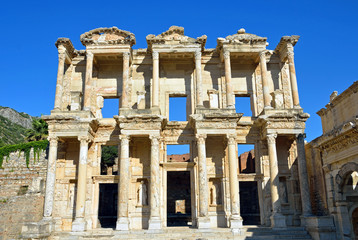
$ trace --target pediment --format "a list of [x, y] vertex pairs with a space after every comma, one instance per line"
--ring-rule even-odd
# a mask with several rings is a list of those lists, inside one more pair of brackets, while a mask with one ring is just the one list
[[267, 38], [265, 37], [261, 37], [254, 34], [246, 33], [245, 29], [241, 28], [242, 29], [238, 30], [236, 34], [230, 35], [225, 38], [218, 38], [218, 45], [228, 44], [241, 45], [249, 45], [260, 44], [258, 45], [265, 44], [266, 46], [266, 42]]
[[80, 39], [82, 44], [85, 46], [92, 45], [128, 45], [133, 46], [136, 42], [136, 40], [134, 34], [128, 31], [121, 30], [116, 27], [113, 27], [109, 28], [98, 28], [85, 33], [81, 35]]
[[184, 29], [183, 27], [175, 26], [171, 26], [168, 30], [156, 36], [152, 34], [151, 34], [146, 37], [148, 45], [148, 48], [151, 49], [153, 43], [154, 44], [176, 45], [198, 44], [200, 44], [202, 48], [202, 50], [205, 46], [206, 41], [207, 37], [208, 36], [204, 35], [195, 39], [184, 35]]

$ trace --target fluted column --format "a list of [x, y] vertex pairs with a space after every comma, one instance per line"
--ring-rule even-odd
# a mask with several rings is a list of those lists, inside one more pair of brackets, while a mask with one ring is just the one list
[[304, 139], [306, 137], [305, 134], [298, 134], [297, 139], [297, 143], [298, 163], [298, 167], [300, 186], [301, 196], [302, 206], [303, 216], [308, 216], [312, 215], [312, 210], [310, 198], [310, 194], [308, 181], [307, 168], [305, 152]]
[[203, 96], [202, 77], [201, 64], [201, 60], [202, 54], [200, 50], [196, 50], [198, 51], [195, 51], [195, 59], [196, 77], [196, 106], [199, 107], [203, 107]]
[[124, 52], [123, 55], [123, 75], [122, 80], [123, 78], [122, 87], [122, 97], [121, 108], [129, 109], [129, 101], [128, 99], [129, 97], [129, 64], [130, 53], [128, 52]]
[[267, 137], [268, 145], [268, 149], [270, 168], [270, 185], [272, 205], [271, 225], [278, 228], [282, 227], [286, 227], [285, 218], [281, 213], [281, 202], [280, 202], [278, 189], [279, 185], [279, 178], [278, 173], [279, 171], [278, 166], [278, 162], [276, 148], [276, 140], [277, 134], [268, 134]]
[[230, 108], [235, 108], [233, 98], [233, 89], [231, 81], [231, 74], [230, 51], [226, 50], [225, 50], [223, 54], [224, 56], [225, 71], [226, 87], [226, 95], [227, 107]]
[[238, 229], [242, 227], [242, 219], [240, 215], [240, 203], [239, 194], [238, 171], [238, 157], [236, 153], [236, 146], [237, 144], [235, 140], [235, 135], [227, 135], [228, 144], [229, 172], [230, 191], [231, 209], [230, 226], [233, 230]]
[[49, 153], [47, 170], [46, 185], [46, 190], [44, 206], [44, 218], [51, 218], [52, 216], [54, 199], [54, 195], [56, 176], [56, 163], [57, 159], [58, 143], [58, 138], [56, 137], [51, 136], [48, 138], [49, 142]]
[[153, 61], [153, 65], [152, 90], [152, 107], [159, 107], [159, 53], [155, 51], [153, 51], [152, 56]]
[[159, 136], [150, 136], [151, 142], [151, 160], [150, 167], [151, 171], [150, 182], [150, 211], [149, 228], [150, 230], [157, 229], [161, 229], [162, 225], [160, 215], [160, 177], [159, 162], [160, 158], [159, 147]]
[[88, 152], [88, 148], [89, 138], [86, 136], [81, 136], [77, 138], [80, 142], [80, 149], [79, 162], [77, 180], [77, 187], [76, 202], [75, 219], [72, 225], [72, 231], [84, 231], [85, 229], [85, 222], [84, 218], [85, 212], [86, 188], [86, 180]]
[[292, 93], [293, 105], [293, 106], [297, 108], [297, 107], [300, 108], [299, 97], [298, 93], [298, 89], [296, 75], [294, 61], [294, 55], [293, 51], [289, 50], [287, 54], [289, 67], [290, 80]]
[[86, 55], [86, 67], [85, 84], [84, 91], [85, 89], [84, 98], [84, 110], [89, 111], [91, 108], [92, 81], [93, 62], [94, 57], [92, 52], [87, 52]]
[[59, 48], [59, 52], [58, 59], [59, 59], [58, 66], [57, 80], [56, 87], [55, 102], [54, 109], [59, 110], [61, 109], [62, 96], [63, 92], [63, 80], [64, 76], [65, 60], [66, 56], [65, 54], [65, 50], [60, 50]]
[[118, 210], [117, 219], [116, 230], [122, 230], [127, 231], [129, 230], [128, 207], [129, 183], [130, 185], [129, 173], [130, 167], [129, 152], [129, 136], [125, 135], [120, 135], [121, 144], [120, 151], [120, 171], [118, 191]]
[[265, 108], [271, 108], [270, 99], [270, 95], [268, 83], [267, 74], [267, 70], [266, 55], [266, 51], [262, 51], [261, 53], [260, 51], [260, 62], [261, 74], [263, 89], [264, 107]]
[[198, 151], [198, 167], [199, 189], [199, 214], [197, 224], [198, 224], [198, 228], [209, 228], [210, 226], [210, 220], [208, 217], [208, 200], [209, 194], [207, 174], [206, 151], [206, 144], [205, 146], [206, 135], [204, 134], [197, 134], [196, 136]]

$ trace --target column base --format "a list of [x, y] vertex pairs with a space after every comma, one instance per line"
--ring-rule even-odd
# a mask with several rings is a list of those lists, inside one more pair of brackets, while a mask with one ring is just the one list
[[72, 226], [72, 231], [75, 232], [81, 232], [85, 231], [85, 227], [86, 223], [84, 219], [85, 218], [77, 218], [73, 221]]
[[25, 223], [22, 227], [21, 234], [21, 238], [32, 239], [44, 239], [50, 236], [52, 232], [54, 229], [54, 220], [50, 217], [44, 217], [41, 221], [37, 222]]
[[238, 216], [231, 216], [229, 220], [230, 226], [231, 231], [236, 234], [240, 234], [242, 233], [243, 221], [241, 216], [237, 215]]
[[159, 217], [152, 217], [149, 219], [149, 223], [148, 230], [160, 230], [162, 229], [162, 225], [161, 221]]
[[116, 226], [116, 230], [125, 231], [129, 231], [129, 221], [128, 217], [120, 217], [117, 221]]
[[275, 213], [270, 217], [271, 221], [271, 227], [274, 228], [284, 228], [288, 227], [286, 225], [286, 219], [284, 215], [283, 217], [283, 215], [279, 213]]
[[198, 217], [197, 220], [197, 228], [200, 229], [207, 229], [211, 227], [210, 220], [208, 217]]

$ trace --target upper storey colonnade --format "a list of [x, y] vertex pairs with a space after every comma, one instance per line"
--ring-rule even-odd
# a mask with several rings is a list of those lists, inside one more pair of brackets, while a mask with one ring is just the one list
[[[224, 75], [222, 93], [222, 104], [213, 103], [209, 105], [229, 110], [235, 108], [235, 91], [232, 79], [233, 63], [243, 62], [256, 64], [259, 70], [258, 72], [261, 79], [260, 86], [255, 87], [262, 90], [262, 94], [256, 93], [255, 98], [262, 98], [262, 108], [257, 110], [255, 116], [265, 109], [272, 109], [274, 105], [272, 86], [270, 75], [268, 64], [273, 55], [280, 61], [279, 66], [288, 65], [287, 77], [289, 87], [289, 94], [285, 93], [285, 98], [289, 97], [289, 108], [300, 108], [293, 54], [293, 48], [300, 36], [283, 36], [275, 50], [267, 50], [268, 43], [266, 37], [262, 37], [252, 34], [246, 33], [244, 29], [240, 29], [236, 34], [217, 39], [217, 49], [204, 49], [208, 37], [204, 35], [195, 39], [184, 35], [184, 28], [173, 26], [165, 32], [156, 36], [151, 34], [146, 37], [148, 48], [136, 50], [132, 49], [136, 42], [134, 34], [114, 27], [110, 28], [97, 28], [81, 35], [81, 42], [87, 48], [83, 50], [76, 50], [69, 38], [60, 38], [55, 42], [58, 49], [59, 60], [54, 111], [61, 111], [69, 110], [74, 111], [82, 110], [92, 112], [94, 116], [100, 101], [96, 92], [98, 85], [94, 79], [94, 68], [98, 68], [104, 62], [116, 61], [122, 65], [117, 90], [116, 96], [121, 98], [119, 115], [124, 115], [132, 111], [133, 95], [133, 84], [131, 75], [137, 55], [145, 55], [151, 62], [151, 69], [150, 90], [145, 93], [150, 95], [149, 104], [145, 104], [148, 111], [143, 113], [163, 114], [160, 103], [161, 94], [160, 63], [161, 59], [169, 59], [173, 61], [190, 60], [194, 62], [193, 77], [194, 81], [192, 90], [193, 100], [193, 108], [197, 114], [205, 108], [203, 103], [205, 90], [209, 93], [209, 89], [204, 89], [203, 76], [202, 72], [208, 60], [203, 59], [210, 55], [217, 55]], [[81, 55], [85, 63], [82, 80], [82, 91], [69, 90], [67, 103], [64, 103], [65, 88], [74, 80], [72, 76], [66, 77], [66, 70], [71, 66], [79, 66], [79, 60], [75, 64], [71, 63]], [[144, 93], [138, 93], [138, 106], [140, 99], [139, 95]]]

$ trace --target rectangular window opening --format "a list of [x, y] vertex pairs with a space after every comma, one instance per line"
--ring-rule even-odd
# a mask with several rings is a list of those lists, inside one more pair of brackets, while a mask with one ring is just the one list
[[104, 98], [102, 112], [102, 118], [113, 118], [113, 116], [118, 115], [119, 111], [119, 98]]
[[235, 103], [236, 113], [243, 113], [243, 116], [252, 116], [251, 101], [250, 96], [246, 95], [235, 95]]
[[190, 145], [188, 144], [185, 144], [181, 145], [167, 145], [167, 162], [190, 162]]
[[239, 166], [239, 170], [240, 174], [245, 174], [254, 173], [256, 172], [255, 165], [255, 150], [254, 152], [255, 146], [252, 144], [238, 144], [238, 154]]
[[118, 145], [102, 145], [101, 148], [101, 175], [118, 175], [118, 170], [119, 172], [118, 165]]
[[185, 96], [169, 96], [169, 121], [187, 121], [187, 97]]

